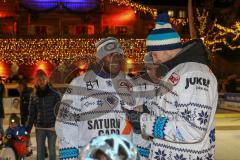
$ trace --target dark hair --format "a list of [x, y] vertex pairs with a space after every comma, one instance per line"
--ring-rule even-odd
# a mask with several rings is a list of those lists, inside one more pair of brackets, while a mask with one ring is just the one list
[[20, 79], [18, 82], [19, 85], [24, 85], [22, 86], [27, 87], [27, 83], [28, 83], [26, 79]]
[[18, 114], [12, 113], [10, 116], [9, 121], [11, 124], [11, 120], [14, 120], [15, 123], [19, 125], [20, 123], [20, 118], [16, 115]]
[[37, 70], [35, 77], [47, 77], [47, 75], [44, 71], [40, 69], [41, 70]]

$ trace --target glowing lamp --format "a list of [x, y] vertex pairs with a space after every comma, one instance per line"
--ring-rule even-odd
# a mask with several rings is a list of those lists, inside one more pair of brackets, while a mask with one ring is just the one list
[[65, 8], [70, 10], [82, 12], [86, 12], [96, 8], [98, 4], [98, 0], [23, 0], [22, 2], [25, 7], [28, 8], [40, 11], [49, 10], [57, 8], [61, 8], [59, 9]]

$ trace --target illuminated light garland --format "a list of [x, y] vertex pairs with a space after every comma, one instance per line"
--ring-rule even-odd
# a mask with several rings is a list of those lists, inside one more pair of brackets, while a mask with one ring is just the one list
[[234, 36], [233, 41], [236, 41], [240, 36], [240, 22], [236, 22], [235, 25], [234, 24], [232, 28], [228, 28], [220, 25], [219, 24], [215, 24], [215, 27], [219, 29], [221, 31], [220, 34], [222, 36], [226, 35], [227, 34], [233, 34]]
[[[240, 22], [236, 22], [231, 28], [225, 27], [219, 24], [217, 24], [217, 22], [216, 18], [212, 24], [208, 24], [208, 12], [205, 10], [204, 9], [201, 15], [198, 9], [197, 12], [198, 16], [197, 18], [199, 25], [197, 28], [199, 32], [200, 36], [204, 38], [204, 42], [209, 49], [213, 52], [215, 52], [223, 49], [217, 46], [222, 44], [231, 49], [231, 50], [240, 49], [240, 44], [237, 44], [237, 40], [239, 40], [240, 36]], [[227, 40], [227, 39], [230, 35], [232, 38], [232, 40], [230, 44]]]
[[172, 24], [176, 26], [180, 25], [184, 26], [188, 23], [188, 19], [186, 18], [187, 19], [181, 18], [170, 18], [171, 25]]
[[[82, 38], [80, 39], [0, 39], [0, 60], [8, 63], [27, 64], [31, 65], [36, 63], [40, 61], [49, 61], [61, 63], [64, 61], [83, 61], [86, 63], [90, 63], [95, 61], [96, 48], [94, 44], [100, 39], [95, 38], [87, 39]], [[145, 41], [144, 39], [120, 39], [120, 43], [121, 43], [124, 49], [126, 55], [131, 58], [131, 57], [135, 59], [135, 61], [142, 61], [143, 57], [146, 52]]]
[[[123, 5], [128, 7], [132, 7], [135, 11], [135, 14], [137, 10], [138, 11], [145, 13], [150, 13], [154, 18], [157, 17], [157, 9], [148, 7], [141, 4], [135, 3], [136, 2], [131, 2], [131, 0], [110, 0], [111, 3], [117, 3], [119, 5]], [[188, 20], [183, 18], [170, 18], [171, 23], [176, 26], [180, 24], [181, 25], [183, 26], [187, 24], [188, 22]]]
[[208, 13], [205, 9], [203, 11], [201, 16], [201, 14], [199, 10], [197, 9], [196, 11], [198, 16], [197, 17], [198, 22], [200, 23], [199, 27], [197, 27], [198, 30], [200, 35], [203, 36], [205, 35], [207, 23]]
[[158, 16], [157, 15], [157, 9], [148, 7], [141, 4], [135, 3], [136, 2], [131, 2], [131, 0], [110, 0], [110, 3], [117, 3], [119, 5], [123, 5], [128, 7], [132, 7], [135, 11], [140, 11], [144, 13], [149, 13], [154, 17]]
[[[85, 63], [89, 64], [95, 62], [96, 49], [94, 44], [101, 39], [95, 38], [89, 39], [85, 38], [75, 39], [16, 39], [0, 39], [0, 62], [2, 61], [7, 63], [11, 63], [31, 65], [35, 64], [41, 61], [47, 61], [62, 64], [63, 62], [67, 62], [71, 63], [73, 62], [80, 61], [84, 64]], [[119, 39], [120, 42], [127, 58], [131, 59], [135, 62], [143, 62], [143, 58], [146, 51], [146, 39]], [[182, 39], [183, 43], [189, 39]]]

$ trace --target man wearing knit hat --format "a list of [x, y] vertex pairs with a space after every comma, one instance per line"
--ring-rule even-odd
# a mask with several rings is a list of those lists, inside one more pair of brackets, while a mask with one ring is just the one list
[[152, 137], [151, 149], [149, 159], [164, 159], [187, 160], [214, 160], [215, 137], [214, 116], [216, 110], [218, 97], [217, 86], [217, 80], [211, 71], [208, 66], [208, 52], [201, 40], [195, 40], [191, 41], [186, 44], [181, 44], [179, 35], [173, 29], [169, 21], [169, 16], [166, 14], [160, 14], [156, 20], [156, 26], [148, 36], [146, 42], [148, 51], [151, 53], [154, 63], [161, 65], [167, 66], [169, 70], [162, 79], [162, 80], [171, 84], [172, 88], [168, 93], [158, 96], [156, 103], [148, 103], [148, 107], [157, 109], [153, 114], [143, 113], [140, 117], [140, 125], [142, 134]]
[[123, 66], [124, 54], [123, 50], [120, 45], [117, 39], [113, 37], [110, 37], [103, 39], [96, 43], [97, 52], [96, 54], [97, 62], [99, 63], [100, 67], [104, 67], [102, 71], [101, 69], [102, 75], [104, 71], [105, 74], [110, 74], [110, 76], [114, 76], [118, 75], [121, 70]]
[[[124, 58], [124, 53], [117, 39], [112, 37], [102, 39], [96, 43], [96, 57], [97, 65], [91, 68], [93, 69], [84, 75], [74, 78], [62, 99], [62, 103], [59, 110], [56, 125], [56, 131], [60, 141], [60, 150], [59, 154], [61, 160], [66, 160], [79, 159], [82, 147], [88, 144], [92, 138], [103, 135], [110, 134], [119, 134], [130, 138], [131, 134], [131, 127], [126, 120], [126, 116], [122, 109], [123, 103], [122, 99], [118, 93], [115, 86], [116, 79], [121, 75], [122, 65]], [[120, 87], [126, 88], [129, 86], [124, 81], [119, 82]]]

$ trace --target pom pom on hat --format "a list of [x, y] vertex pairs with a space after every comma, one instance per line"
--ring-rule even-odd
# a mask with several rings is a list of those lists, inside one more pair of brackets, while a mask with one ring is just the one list
[[170, 23], [170, 18], [168, 14], [166, 13], [161, 13], [163, 14], [159, 14], [156, 19], [156, 23], [161, 22], [159, 23], [165, 22]]
[[172, 26], [169, 21], [170, 21], [170, 17], [166, 13], [162, 13], [156, 18], [156, 22], [155, 27], [150, 33], [147, 38], [146, 42], [147, 50], [148, 52], [153, 51], [174, 50], [172, 49], [182, 48], [182, 43], [181, 43], [179, 34], [172, 28]]

